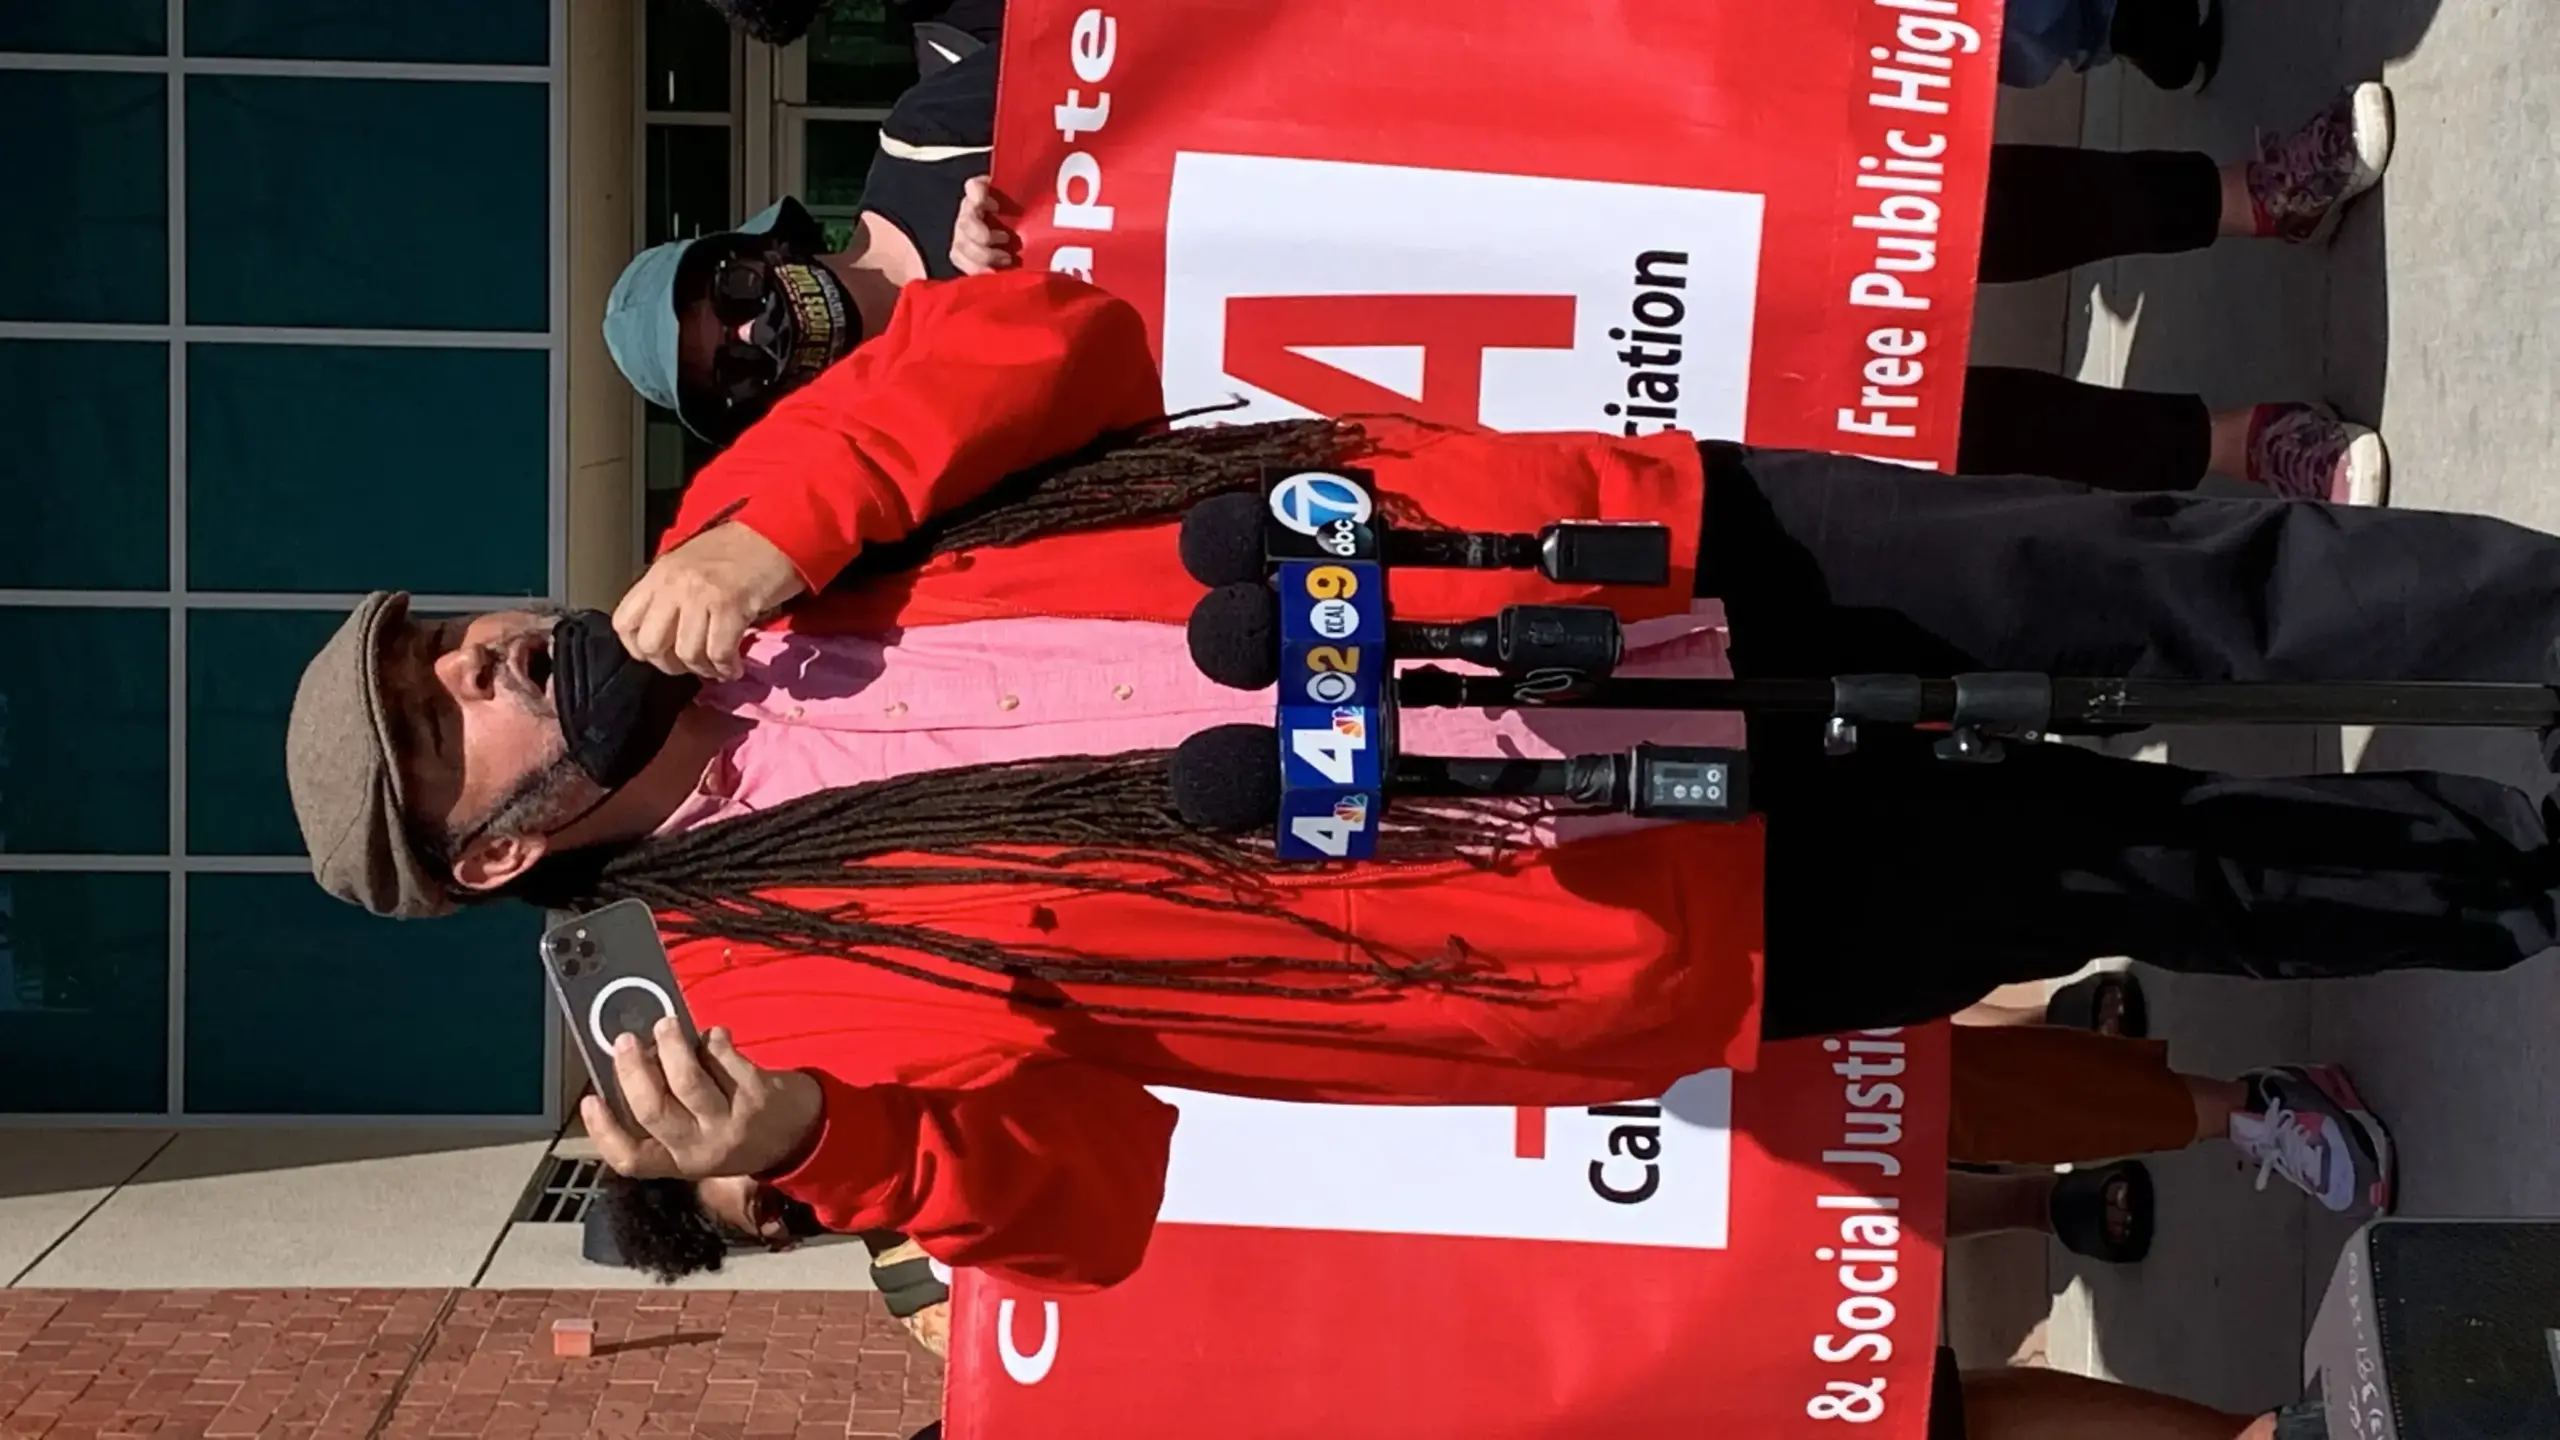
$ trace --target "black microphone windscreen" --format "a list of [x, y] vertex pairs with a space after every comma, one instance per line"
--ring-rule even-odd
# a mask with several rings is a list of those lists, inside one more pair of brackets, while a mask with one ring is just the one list
[[1198, 582], [1212, 587], [1262, 579], [1269, 569], [1264, 554], [1264, 503], [1256, 493], [1236, 492], [1210, 498], [1195, 505], [1185, 516], [1179, 531], [1179, 552], [1186, 571]]
[[1195, 733], [1179, 744], [1169, 763], [1169, 786], [1181, 820], [1195, 829], [1224, 834], [1245, 833], [1275, 824], [1282, 795], [1277, 733], [1274, 727], [1248, 724], [1230, 724]]
[[1221, 685], [1248, 691], [1264, 689], [1276, 683], [1279, 663], [1279, 613], [1277, 597], [1268, 587], [1257, 581], [1222, 586], [1207, 593], [1195, 606], [1186, 627], [1190, 653], [1199, 671]]

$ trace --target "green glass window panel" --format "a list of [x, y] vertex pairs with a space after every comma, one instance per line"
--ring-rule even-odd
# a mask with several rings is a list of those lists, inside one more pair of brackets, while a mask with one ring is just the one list
[[544, 85], [198, 75], [187, 80], [188, 310], [193, 324], [539, 331], [548, 329], [548, 90]]
[[195, 611], [188, 616], [187, 695], [187, 842], [191, 853], [237, 855], [300, 855], [306, 851], [291, 809], [283, 768], [284, 732], [292, 698], [303, 669], [345, 618], [334, 612]]
[[0, 652], [11, 660], [0, 676], [0, 852], [24, 854], [167, 854], [168, 845], [168, 689], [167, 612], [156, 609], [0, 608]]
[[832, 0], [820, 13], [807, 38], [807, 92], [810, 103], [825, 106], [888, 106], [919, 80], [912, 31], [892, 21], [887, 0]]
[[718, 12], [699, 0], [648, 0], [645, 16], [644, 108], [654, 112], [727, 113], [731, 110], [732, 76], [730, 31]]
[[189, 0], [185, 33], [188, 52], [193, 56], [396, 62], [543, 65], [549, 62], [550, 21], [548, 0], [290, 0]]
[[9, 460], [0, 466], [0, 513], [11, 517], [0, 529], [0, 588], [159, 590], [167, 584], [167, 351], [164, 345], [73, 341], [0, 341], [0, 436], [5, 436]]
[[442, 594], [531, 595], [547, 591], [549, 358], [543, 351], [201, 344], [190, 346], [188, 372], [190, 589], [357, 592], [383, 587]]
[[53, 3], [49, 0], [13, 0], [0, 6], [0, 51], [44, 53], [109, 54], [162, 54], [167, 50], [165, 27], [167, 8], [165, 0], [71, 0], [67, 3]]
[[0, 320], [105, 323], [164, 323], [169, 295], [166, 78], [156, 74], [0, 71], [0, 192], [16, 222], [0, 228]]
[[651, 125], [645, 131], [644, 244], [649, 245], [721, 231], [735, 223], [730, 195], [730, 132], [727, 126], [687, 126]]
[[806, 172], [801, 193], [804, 201], [815, 213], [850, 215], [858, 212], [871, 165], [878, 154], [880, 125], [871, 121], [807, 121], [804, 132]]
[[191, 1114], [524, 1116], [541, 1114], [549, 1000], [536, 950], [540, 913], [507, 903], [429, 922], [379, 921], [324, 894], [304, 875], [198, 875], [189, 878], [184, 1103]]
[[0, 873], [0, 1114], [159, 1114], [166, 1110], [169, 881], [167, 874]]
[[644, 405], [644, 551], [654, 554], [658, 543], [675, 518], [685, 492], [695, 476], [718, 452], [716, 447], [684, 428], [673, 412], [654, 405]]

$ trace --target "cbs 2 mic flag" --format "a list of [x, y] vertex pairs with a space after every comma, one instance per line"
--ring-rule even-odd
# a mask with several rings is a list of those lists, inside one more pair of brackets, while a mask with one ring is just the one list
[[[1561, 24], [1550, 0], [1266, 0], [1149, 5], [1010, 0], [994, 161], [997, 189], [1019, 201], [1024, 264], [1083, 276], [1134, 304], [1155, 337], [1170, 412], [1242, 401], [1199, 422], [1386, 412], [1491, 429], [1694, 434], [1948, 468], [1954, 457], [1996, 90], [1999, 0], [1856, 0], [1586, 7]], [[1753, 1071], [1699, 1076], [1631, 1110], [1306, 1107], [1184, 1094], [1164, 1219], [1138, 1276], [1105, 1294], [1059, 1298], [964, 1272], [957, 1280], [947, 1411], [949, 1440], [1028, 1434], [1238, 1440], [1732, 1435], [1923, 1440], [1937, 1333], [1947, 1097], [1946, 1027], [1768, 1045]], [[1273, 512], [1274, 560], [1354, 559], [1312, 544], [1355, 501], [1310, 479]]]

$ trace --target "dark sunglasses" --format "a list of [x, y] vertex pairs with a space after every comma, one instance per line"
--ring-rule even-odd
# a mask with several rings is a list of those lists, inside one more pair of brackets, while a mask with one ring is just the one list
[[760, 405], [786, 370], [799, 340], [794, 315], [771, 269], [760, 257], [723, 256], [712, 276], [708, 295], [723, 336], [712, 358], [711, 397], [725, 409], [734, 412]]

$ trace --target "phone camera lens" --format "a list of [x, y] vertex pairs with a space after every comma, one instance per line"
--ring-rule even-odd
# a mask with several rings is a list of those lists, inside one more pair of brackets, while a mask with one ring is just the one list
[[574, 938], [555, 938], [551, 943], [550, 950], [554, 964], [564, 977], [575, 978], [588, 974], [595, 968], [594, 959], [597, 952], [593, 942], [581, 936]]

